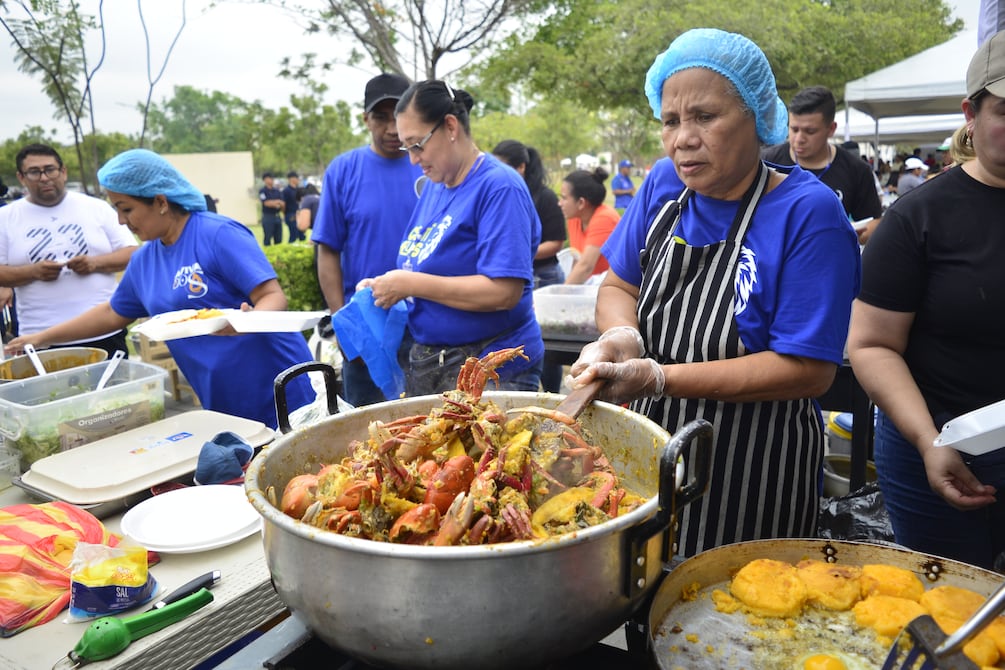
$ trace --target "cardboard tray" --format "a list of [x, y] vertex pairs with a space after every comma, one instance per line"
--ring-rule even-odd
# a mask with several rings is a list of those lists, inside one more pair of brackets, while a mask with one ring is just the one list
[[45, 500], [60, 500], [108, 514], [146, 496], [152, 486], [193, 476], [202, 445], [224, 430], [234, 432], [255, 448], [270, 442], [276, 433], [263, 423], [208, 410], [193, 410], [38, 460], [32, 467], [12, 483], [35, 497]]

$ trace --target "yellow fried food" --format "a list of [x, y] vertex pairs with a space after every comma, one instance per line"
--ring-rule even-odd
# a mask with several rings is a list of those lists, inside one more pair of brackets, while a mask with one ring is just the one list
[[923, 593], [919, 601], [931, 614], [935, 618], [953, 619], [962, 621], [968, 619], [985, 601], [985, 597], [971, 590], [959, 587], [946, 585], [935, 587]]
[[871, 628], [880, 635], [890, 638], [896, 637], [907, 624], [915, 618], [927, 613], [924, 607], [915, 600], [911, 599], [881, 594], [868, 596], [853, 606], [852, 610], [858, 625]]
[[795, 567], [787, 563], [771, 559], [757, 559], [748, 563], [737, 572], [730, 584], [730, 592], [745, 605], [753, 611], [766, 616], [779, 617], [795, 616], [800, 613], [807, 597], [807, 587], [800, 578]]
[[1001, 657], [1005, 657], [1005, 618], [1001, 617], [997, 617], [994, 621], [991, 622], [984, 632], [989, 638], [993, 640], [998, 650]]
[[862, 566], [862, 573], [860, 578], [861, 592], [862, 597], [866, 598], [872, 595], [884, 595], [918, 601], [925, 590], [924, 583], [912, 572], [903, 568], [884, 564], [870, 564]]
[[735, 612], [741, 607], [741, 603], [735, 598], [722, 590], [716, 589], [712, 591], [711, 598], [714, 605], [717, 611], [729, 614]]
[[861, 569], [856, 566], [833, 564], [817, 560], [807, 559], [798, 563], [796, 567], [800, 578], [807, 585], [807, 603], [827, 610], [847, 611], [860, 599], [860, 583]]
[[[978, 666], [994, 666], [1000, 659], [1000, 655], [994, 640], [988, 635], [986, 631], [982, 631], [963, 646], [963, 653]], [[954, 632], [962, 625], [965, 620], [937, 614], [932, 611], [932, 616], [941, 629], [948, 635]], [[980, 597], [982, 603], [985, 599]]]

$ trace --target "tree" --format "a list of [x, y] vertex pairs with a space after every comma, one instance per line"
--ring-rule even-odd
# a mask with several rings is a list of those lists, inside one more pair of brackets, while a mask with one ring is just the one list
[[[17, 49], [15, 57], [20, 71], [43, 78], [43, 89], [56, 108], [55, 118], [64, 120], [71, 126], [82, 182], [86, 191], [99, 163], [98, 142], [85, 142], [88, 134], [84, 127], [84, 119], [89, 120], [89, 136], [97, 136], [91, 84], [104, 59], [106, 38], [103, 16], [104, 0], [97, 2], [97, 17], [81, 12], [79, 0], [19, 0], [10, 4], [19, 7], [24, 18], [13, 18], [6, 2], [0, 1], [0, 23], [11, 37]], [[143, 16], [141, 0], [137, 0], [137, 8], [143, 26], [147, 49], [148, 88], [146, 105], [140, 107], [145, 122], [139, 141], [142, 146], [146, 127], [146, 115], [154, 87], [164, 71], [174, 46], [185, 24], [185, 0], [181, 0], [182, 22], [167, 52], [157, 77], [151, 75], [150, 42]], [[89, 66], [89, 59], [84, 36], [96, 29], [100, 36], [100, 48], [93, 66]], [[84, 144], [91, 148], [88, 162], [84, 157]]]
[[[94, 129], [90, 82], [104, 57], [103, 40], [101, 55], [95, 67], [88, 69], [86, 51], [84, 45], [84, 33], [96, 27], [94, 17], [80, 13], [78, 3], [72, 1], [65, 6], [57, 0], [37, 0], [29, 3], [22, 0], [16, 3], [26, 16], [22, 19], [0, 16], [0, 21], [18, 48], [15, 57], [19, 70], [33, 76], [41, 75], [44, 81], [43, 89], [58, 111], [54, 117], [65, 119], [70, 125], [74, 136], [78, 165], [85, 165], [82, 145], [85, 133], [83, 126], [84, 119], [90, 117], [92, 134]], [[87, 191], [89, 180], [82, 170], [81, 179]], [[4, 3], [5, 13], [10, 13]], [[77, 83], [82, 80], [83, 87]]]
[[433, 4], [420, 0], [388, 0], [384, 3], [365, 0], [329, 0], [319, 8], [317, 3], [302, 3], [295, 0], [262, 0], [285, 8], [298, 18], [307, 20], [309, 33], [325, 30], [333, 37], [348, 37], [355, 44], [345, 59], [348, 65], [358, 65], [367, 60], [381, 70], [418, 78], [434, 79], [441, 75], [440, 66], [446, 56], [463, 54], [475, 49], [483, 52], [491, 48], [497, 35], [507, 20], [535, 10], [546, 4], [536, 0], [442, 0]]
[[743, 0], [720, 0], [714, 3], [653, 3], [646, 0], [622, 0], [616, 4], [599, 0], [559, 0], [556, 10], [538, 25], [508, 37], [503, 47], [471, 75], [483, 82], [505, 87], [517, 81], [526, 84], [532, 93], [575, 100], [588, 109], [648, 108], [643, 89], [645, 73], [657, 54], [665, 50], [674, 37], [693, 27], [710, 26], [745, 34], [762, 48], [772, 65], [783, 101], [807, 85], [827, 85], [841, 100], [845, 83], [948, 39], [963, 26], [961, 21], [950, 21], [951, 10], [942, 0], [919, 0], [907, 4], [897, 0], [764, 0], [754, 3]]
[[272, 110], [265, 108], [260, 101], [248, 102], [229, 94], [217, 91], [205, 92], [186, 86], [175, 87], [172, 99], [150, 105], [149, 124], [153, 149], [163, 153], [189, 153], [251, 150], [256, 171], [271, 170], [284, 173], [289, 170], [319, 175], [333, 157], [361, 143], [361, 136], [354, 126], [354, 115], [349, 105], [341, 100], [330, 106], [320, 101], [325, 86], [319, 85], [299, 96], [291, 96], [291, 105]]

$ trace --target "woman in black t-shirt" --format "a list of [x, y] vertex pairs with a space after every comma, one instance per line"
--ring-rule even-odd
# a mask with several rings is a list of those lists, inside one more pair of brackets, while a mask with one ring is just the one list
[[967, 71], [968, 95], [962, 104], [975, 157], [918, 187], [892, 204], [864, 250], [862, 291], [854, 304], [848, 351], [857, 378], [879, 408], [874, 452], [880, 485], [897, 541], [911, 548], [985, 567], [1005, 567], [1005, 499], [995, 497], [999, 490], [1005, 491], [1005, 448], [973, 456], [959, 443], [960, 449], [935, 446], [934, 441], [947, 421], [1005, 398], [1005, 263], [1005, 226], [1001, 226], [1005, 202], [1005, 35], [1002, 31], [979, 48]]

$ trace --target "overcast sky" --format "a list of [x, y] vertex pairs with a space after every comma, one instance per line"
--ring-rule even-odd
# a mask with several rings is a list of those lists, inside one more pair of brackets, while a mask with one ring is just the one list
[[[344, 54], [347, 48], [326, 35], [305, 35], [302, 27], [280, 10], [253, 2], [248, 4], [223, 1], [213, 8], [211, 0], [187, 0], [187, 23], [172, 54], [164, 74], [154, 90], [154, 103], [170, 97], [175, 86], [186, 85], [205, 91], [224, 91], [247, 101], [259, 100], [272, 110], [288, 103], [290, 94], [302, 92], [296, 84], [276, 76], [282, 57], [296, 57], [307, 51], [316, 52], [322, 62]], [[106, 60], [92, 82], [97, 130], [139, 135], [142, 120], [135, 108], [147, 95], [147, 70], [144, 40], [136, 3], [129, 0], [109, 0], [104, 3], [107, 46]], [[41, 82], [18, 71], [12, 59], [16, 49], [4, 38], [0, 68], [0, 139], [14, 138], [30, 124], [55, 129], [60, 140], [71, 141], [67, 124], [53, 119], [53, 106], [41, 91]], [[142, 3], [151, 39], [151, 66], [155, 77], [181, 19], [181, 0], [147, 0]], [[326, 103], [341, 99], [360, 108], [364, 83], [378, 72], [374, 69], [361, 70], [342, 66], [329, 75]], [[949, 0], [959, 16], [975, 29], [979, 0]], [[97, 0], [82, 0], [84, 11], [96, 12]], [[99, 42], [89, 46], [89, 56], [98, 53]]]
[[[257, 99], [273, 110], [289, 102], [289, 95], [303, 91], [296, 83], [277, 77], [280, 62], [284, 56], [296, 57], [307, 51], [318, 53], [319, 59], [333, 59], [343, 50], [329, 35], [306, 35], [292, 18], [275, 8], [259, 4], [235, 4], [224, 1], [211, 8], [211, 0], [186, 0], [187, 20], [162, 78], [154, 88], [153, 101], [159, 103], [171, 96], [175, 86], [186, 85], [205, 91], [225, 91], [249, 102]], [[139, 135], [142, 119], [135, 107], [146, 98], [148, 85], [145, 43], [136, 2], [129, 0], [109, 0], [104, 3], [107, 49], [105, 60], [92, 82], [97, 130]], [[41, 90], [41, 80], [21, 73], [12, 60], [16, 51], [4, 30], [0, 58], [0, 139], [16, 137], [27, 125], [56, 128], [60, 139], [70, 140], [67, 124], [53, 120], [53, 106]], [[182, 19], [181, 0], [146, 0], [142, 3], [146, 24], [151, 35], [151, 74], [155, 78]], [[378, 71], [342, 67], [329, 77], [326, 103], [341, 99], [361, 108], [364, 83]], [[84, 11], [96, 13], [97, 1], [83, 0]], [[100, 41], [88, 46], [89, 58], [99, 53]]]

